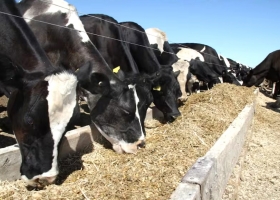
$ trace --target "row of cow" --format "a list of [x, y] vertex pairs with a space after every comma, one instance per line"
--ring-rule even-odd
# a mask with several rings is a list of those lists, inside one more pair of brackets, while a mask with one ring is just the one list
[[[58, 145], [67, 127], [79, 117], [79, 109], [78, 100], [82, 97], [88, 104], [92, 121], [103, 136], [109, 141], [116, 152], [136, 153], [137, 149], [145, 146], [145, 136], [144, 121], [147, 109], [152, 102], [162, 111], [166, 120], [172, 122], [180, 113], [178, 109], [177, 100], [181, 95], [180, 87], [176, 78], [179, 72], [172, 72], [172, 67], [160, 65], [153, 52], [149, 49], [123, 43], [89, 37], [74, 7], [63, 0], [36, 1], [32, 0], [24, 0], [17, 3], [10, 0], [2, 0], [0, 4], [0, 19], [2, 24], [0, 34], [1, 91], [9, 98], [7, 109], [9, 118], [21, 152], [22, 160], [20, 171], [22, 178], [29, 186], [40, 187], [54, 182], [58, 173]], [[123, 37], [128, 42], [149, 45], [147, 37], [129, 29], [117, 27], [107, 34], [115, 34], [119, 38]], [[108, 28], [112, 28], [100, 21], [98, 27], [98, 31], [105, 33]], [[141, 28], [137, 23], [121, 23], [132, 27]], [[89, 29], [97, 23], [98, 20], [92, 24], [88, 24]], [[85, 19], [81, 17], [87, 27]]]
[[[31, 186], [38, 187], [53, 183], [59, 173], [57, 160], [58, 156], [58, 145], [66, 129], [79, 118], [79, 106], [78, 101], [81, 97], [86, 101], [90, 110], [91, 120], [103, 136], [111, 143], [114, 150], [119, 153], [136, 153], [138, 149], [145, 146], [145, 134], [144, 121], [148, 107], [153, 102], [158, 109], [163, 112], [165, 120], [172, 123], [180, 114], [177, 101], [189, 87], [190, 94], [198, 80], [203, 81], [211, 88], [213, 84], [220, 83], [221, 81], [234, 83], [235, 79], [245, 79], [248, 69], [233, 61], [229, 61], [221, 56], [212, 48], [206, 45], [190, 43], [176, 44], [169, 44], [165, 33], [156, 28], [144, 30], [139, 24], [132, 22], [118, 22], [110, 16], [97, 14], [78, 17], [75, 7], [62, 0], [23, 0], [18, 3], [10, 0], [1, 0], [0, 5], [0, 19], [2, 24], [0, 34], [0, 65], [1, 69], [0, 82], [1, 92], [9, 98], [7, 109], [12, 128], [20, 148], [22, 159], [20, 171], [22, 178]], [[149, 36], [158, 35], [155, 40]]]

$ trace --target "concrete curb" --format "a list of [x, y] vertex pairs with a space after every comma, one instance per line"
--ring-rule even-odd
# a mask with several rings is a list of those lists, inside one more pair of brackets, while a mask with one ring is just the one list
[[[252, 123], [255, 111], [256, 97], [254, 102], [244, 108], [212, 147], [205, 155], [197, 160], [182, 179], [180, 184], [172, 194], [170, 198], [172, 200], [196, 200], [200, 199], [207, 200], [214, 200], [221, 199], [227, 184], [229, 178], [237, 162], [242, 150], [242, 148], [245, 142], [246, 135]], [[258, 89], [253, 93], [258, 95]]]

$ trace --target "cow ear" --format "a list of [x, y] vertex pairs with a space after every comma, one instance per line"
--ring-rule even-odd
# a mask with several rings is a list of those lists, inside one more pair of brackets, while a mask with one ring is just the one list
[[173, 72], [175, 77], [177, 78], [179, 76], [180, 72], [180, 70], [179, 70], [175, 72]]
[[13, 115], [14, 110], [18, 110], [18, 108], [21, 104], [23, 101], [22, 92], [17, 89], [15, 90], [14, 90], [10, 96], [9, 101], [8, 99], [7, 109], [8, 117], [11, 119]]
[[125, 74], [120, 67], [121, 66], [118, 66], [116, 67], [112, 70], [115, 75], [121, 80], [123, 81], [126, 77]]
[[118, 66], [113, 69], [113, 73], [117, 74], [119, 72], [120, 68], [120, 66]]
[[88, 62], [82, 66], [75, 71], [75, 73], [79, 82], [84, 82], [82, 81], [88, 80], [90, 73], [91, 75], [92, 69], [90, 63], [91, 62]]

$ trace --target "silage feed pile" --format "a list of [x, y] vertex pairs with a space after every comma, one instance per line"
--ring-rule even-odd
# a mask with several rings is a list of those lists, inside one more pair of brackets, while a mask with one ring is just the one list
[[126, 154], [117, 154], [110, 149], [106, 149], [101, 145], [95, 146], [95, 150], [88, 154], [72, 156], [61, 163], [61, 173], [58, 178], [56, 185], [51, 185], [40, 191], [28, 191], [25, 187], [24, 182], [20, 180], [14, 182], [0, 181], [0, 198], [5, 199], [96, 199], [134, 199], [138, 200], [143, 199], [168, 199], [179, 183], [187, 171], [197, 159], [205, 154], [236, 117], [245, 105], [253, 102], [254, 94], [253, 96], [254, 87], [250, 88], [228, 84], [219, 84], [210, 90], [199, 94], [192, 95], [180, 108], [182, 116], [174, 122], [170, 124], [161, 124], [156, 122], [154, 126], [152, 124], [155, 120], [147, 123], [150, 128], [146, 128], [147, 134], [146, 145], [146, 149], [140, 149], [136, 155]]

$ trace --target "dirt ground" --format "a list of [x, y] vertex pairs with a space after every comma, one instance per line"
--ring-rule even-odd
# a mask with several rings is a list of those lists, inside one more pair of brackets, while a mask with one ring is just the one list
[[0, 97], [0, 148], [3, 148], [11, 145], [16, 144], [15, 136], [13, 134], [11, 129], [11, 125], [9, 119], [8, 121], [7, 112], [7, 108], [6, 108], [8, 100], [5, 96], [1, 96], [3, 97]]
[[270, 106], [274, 104], [275, 100], [268, 97], [261, 93], [258, 94], [256, 109], [253, 125], [247, 139], [242, 155], [239, 160], [229, 181], [222, 200], [233, 200], [237, 199], [242, 200], [280, 200], [280, 149], [279, 151], [280, 143], [280, 109], [276, 109]]

